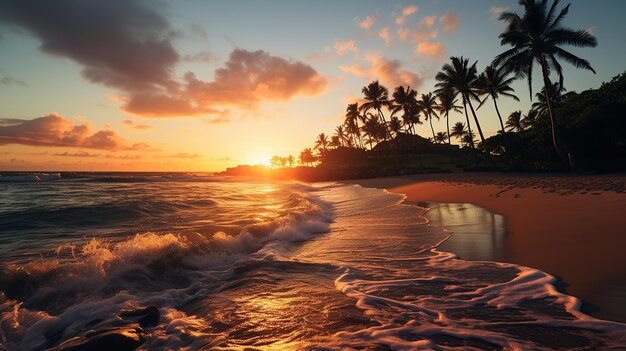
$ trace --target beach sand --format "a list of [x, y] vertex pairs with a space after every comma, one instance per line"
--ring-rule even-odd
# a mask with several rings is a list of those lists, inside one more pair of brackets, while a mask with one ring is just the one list
[[583, 311], [598, 318], [626, 322], [626, 176], [586, 176], [471, 173], [467, 174], [430, 174], [360, 180], [351, 182], [368, 187], [384, 188], [395, 193], [407, 194], [407, 202], [470, 203], [504, 216], [506, 232], [501, 250], [493, 254], [490, 260], [509, 262], [539, 269], [560, 278], [559, 289], [584, 301]]

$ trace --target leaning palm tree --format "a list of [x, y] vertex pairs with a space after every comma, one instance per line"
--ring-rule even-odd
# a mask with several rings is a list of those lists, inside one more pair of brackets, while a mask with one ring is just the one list
[[511, 71], [501, 66], [496, 66], [493, 63], [485, 68], [484, 72], [479, 76], [478, 85], [480, 92], [486, 95], [486, 96], [480, 104], [478, 108], [480, 108], [486, 101], [488, 97], [492, 98], [494, 105], [500, 124], [505, 147], [507, 146], [505, 127], [497, 104], [497, 99], [501, 96], [509, 97], [517, 101], [520, 101], [518, 97], [514, 95], [514, 89], [510, 86], [516, 78], [515, 76], [511, 76]]
[[456, 99], [456, 94], [451, 90], [447, 90], [439, 93], [438, 95], [439, 101], [438, 105], [440, 114], [445, 114], [447, 127], [448, 144], [451, 144], [450, 128], [449, 119], [449, 111], [457, 112], [461, 112], [460, 107], [456, 105], [457, 100]]
[[392, 95], [393, 99], [391, 101], [392, 105], [391, 116], [401, 111], [404, 113], [401, 117], [404, 124], [407, 128], [407, 131], [415, 134], [414, 124], [419, 122], [419, 111], [417, 107], [417, 92], [409, 87], [405, 88], [402, 86], [397, 86]]
[[433, 139], [435, 139], [435, 134], [432, 122], [433, 117], [439, 118], [437, 111], [439, 107], [436, 101], [436, 96], [429, 92], [428, 94], [421, 94], [421, 100], [418, 101], [418, 104], [422, 112], [424, 113], [425, 119], [429, 120], [430, 125], [433, 136]]
[[509, 116], [507, 120], [505, 125], [506, 127], [509, 131], [513, 131], [520, 132], [524, 130], [524, 126], [522, 122], [522, 115], [521, 111], [513, 111]]
[[471, 132], [471, 128], [467, 111], [467, 105], [469, 105], [482, 141], [484, 142], [485, 139], [474, 109], [470, 99], [479, 100], [476, 91], [476, 82], [478, 78], [476, 66], [476, 62], [469, 66], [469, 60], [462, 57], [450, 57], [451, 63], [447, 63], [442, 67], [441, 71], [437, 73], [435, 78], [439, 82], [436, 84], [437, 90], [435, 92], [439, 94], [447, 90], [451, 90], [457, 93], [461, 94], [465, 111], [468, 131]]
[[[509, 45], [514, 47], [497, 56], [494, 62], [505, 65], [523, 75], [527, 76], [531, 100], [532, 98], [532, 70], [535, 62], [540, 66], [543, 75], [544, 87], [548, 93], [551, 85], [549, 76], [552, 71], [558, 75], [560, 86], [563, 86], [563, 77], [561, 65], [557, 59], [561, 59], [579, 68], [587, 69], [595, 73], [588, 61], [578, 57], [560, 47], [566, 45], [578, 47], [594, 47], [598, 44], [596, 38], [586, 30], [575, 30], [563, 27], [561, 23], [569, 11], [569, 4], [562, 9], [557, 15], [556, 11], [559, 1], [554, 0], [549, 8], [547, 0], [520, 0], [520, 4], [525, 8], [523, 16], [510, 12], [501, 13], [500, 19], [506, 23], [507, 27], [504, 32], [500, 34], [501, 45]], [[558, 155], [564, 159], [557, 145], [556, 136], [555, 120], [549, 95], [546, 100], [547, 108], [551, 123], [553, 145]]]
[[315, 148], [319, 151], [321, 155], [325, 155], [328, 145], [329, 147], [329, 142], [328, 138], [324, 133], [320, 133], [317, 138], [315, 142]]
[[446, 132], [437, 132], [437, 133], [434, 138], [435, 142], [444, 144], [449, 137], [448, 136]]

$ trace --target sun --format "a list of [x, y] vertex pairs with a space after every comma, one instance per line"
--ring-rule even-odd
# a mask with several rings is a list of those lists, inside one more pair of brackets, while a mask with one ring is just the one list
[[264, 155], [260, 157], [259, 158], [257, 162], [260, 166], [261, 165], [268, 167], [271, 167], [271, 163], [270, 158], [269, 156]]

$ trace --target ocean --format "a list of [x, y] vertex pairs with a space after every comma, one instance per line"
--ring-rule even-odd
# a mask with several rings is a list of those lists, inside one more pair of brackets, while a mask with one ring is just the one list
[[482, 260], [464, 261], [446, 249], [455, 229], [437, 226], [427, 219], [428, 204], [405, 204], [403, 196], [356, 185], [330, 182], [311, 184], [222, 177], [195, 173], [0, 173], [0, 350], [69, 350], [96, 349], [93, 345], [115, 345], [120, 350], [475, 350], [626, 349], [626, 325], [597, 319], [579, 312], [580, 300], [556, 291], [554, 276], [531, 268]]

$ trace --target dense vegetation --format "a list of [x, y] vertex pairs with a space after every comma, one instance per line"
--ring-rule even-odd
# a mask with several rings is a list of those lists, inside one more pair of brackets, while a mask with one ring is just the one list
[[[480, 73], [477, 68], [478, 62], [462, 57], [451, 57], [436, 75], [436, 91], [420, 94], [410, 87], [397, 86], [392, 92], [375, 80], [362, 89], [364, 104], [352, 103], [347, 106], [344, 123], [336, 128], [332, 135], [319, 134], [312, 148], [303, 149], [298, 158], [275, 156], [272, 161], [275, 167], [317, 165], [319, 171], [327, 171], [340, 178], [345, 173], [354, 177], [427, 171], [488, 170], [559, 171], [618, 171], [626, 169], [626, 151], [625, 147], [626, 121], [623, 116], [626, 102], [626, 73], [619, 76], [597, 88], [578, 93], [565, 92], [561, 61], [595, 73], [589, 62], [565, 50], [563, 46], [596, 47], [596, 38], [586, 31], [568, 29], [561, 24], [569, 11], [570, 4], [559, 10], [557, 0], [550, 5], [547, 0], [521, 0], [523, 15], [505, 11], [499, 18], [508, 25], [500, 37], [502, 45], [511, 47], [499, 55]], [[504, 120], [498, 105], [499, 98], [519, 100], [510, 84], [517, 79], [527, 79], [532, 98], [533, 67], [541, 72], [543, 87], [535, 96], [534, 102], [528, 112], [514, 111]], [[488, 100], [492, 101], [501, 129], [497, 135], [486, 138], [481, 127], [479, 113]], [[417, 135], [415, 125], [429, 123], [432, 135], [426, 138]], [[436, 118], [446, 118], [446, 131], [435, 131], [431, 121]], [[449, 125], [450, 112], [464, 113], [465, 121]], [[460, 145], [452, 145], [453, 137]], [[552, 83], [551, 77], [559, 80]]]

